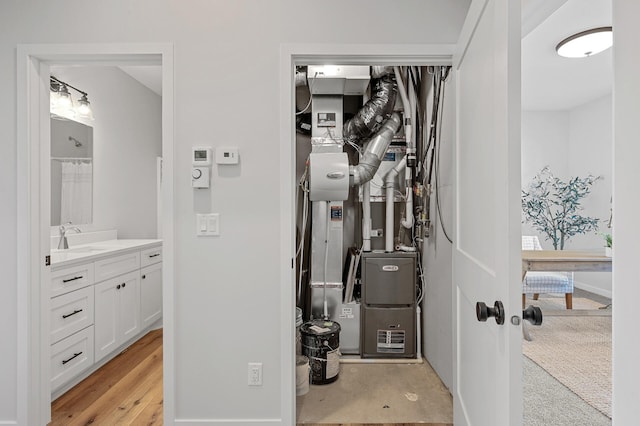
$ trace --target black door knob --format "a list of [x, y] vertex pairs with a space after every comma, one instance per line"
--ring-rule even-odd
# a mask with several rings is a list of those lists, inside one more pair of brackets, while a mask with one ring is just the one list
[[542, 324], [543, 318], [542, 312], [540, 308], [532, 305], [523, 310], [523, 319], [529, 321], [533, 325], [538, 326]]
[[485, 322], [490, 317], [495, 317], [496, 323], [500, 325], [504, 324], [505, 314], [503, 305], [501, 301], [495, 301], [493, 308], [489, 307], [483, 302], [476, 302], [476, 314], [478, 321]]

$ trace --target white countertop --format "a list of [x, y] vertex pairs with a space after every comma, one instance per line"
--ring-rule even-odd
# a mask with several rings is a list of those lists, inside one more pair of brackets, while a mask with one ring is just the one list
[[122, 253], [158, 246], [162, 244], [162, 239], [115, 239], [71, 246], [69, 249], [52, 249], [50, 253], [51, 257], [51, 265], [53, 269], [57, 269], [75, 264], [87, 262]]

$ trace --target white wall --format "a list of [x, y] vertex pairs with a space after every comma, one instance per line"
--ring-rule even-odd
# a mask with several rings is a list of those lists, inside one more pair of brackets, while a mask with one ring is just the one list
[[[82, 226], [82, 230], [98, 230], [117, 229], [119, 238], [155, 238], [157, 229], [156, 186], [156, 157], [161, 156], [161, 97], [116, 67], [110, 66], [56, 67], [51, 71], [56, 77], [88, 93], [95, 118], [90, 124], [93, 128], [94, 187], [93, 222], [90, 226]], [[57, 228], [53, 228], [53, 235], [57, 235]]]
[[[542, 168], [549, 166], [552, 172], [557, 176], [562, 177], [568, 169], [569, 157], [569, 137], [570, 133], [569, 122], [569, 113], [562, 111], [523, 111], [521, 126], [522, 141], [521, 152], [521, 165], [522, 187], [526, 189], [527, 185]], [[553, 249], [553, 243], [527, 223], [523, 223], [522, 228], [523, 235], [538, 235], [541, 245], [546, 249]]]
[[[288, 160], [279, 158], [279, 59], [281, 43], [395, 44], [410, 43], [456, 43], [469, 1], [410, 0], [392, 3], [380, 0], [326, 1], [319, 5], [290, 0], [264, 2], [251, 0], [171, 2], [115, 0], [101, 3], [61, 0], [54, 2], [31, 2], [4, 0], [0, 20], [0, 77], [6, 89], [16, 87], [16, 44], [22, 43], [172, 42], [175, 46], [175, 254], [175, 326], [176, 416], [180, 419], [203, 419], [210, 422], [230, 423], [232, 418], [250, 421], [281, 418], [280, 343], [280, 311], [293, 307], [280, 305], [280, 278], [279, 163]], [[0, 300], [0, 358], [0, 421], [16, 419], [16, 276], [16, 208], [16, 97], [11, 95], [0, 97], [0, 140], [0, 185], [3, 201], [0, 205], [0, 218], [8, 234], [0, 249], [3, 296]], [[240, 148], [240, 164], [230, 173], [214, 168], [211, 191], [194, 195], [190, 180], [190, 147], [197, 144], [234, 145]], [[220, 213], [221, 233], [220, 238], [195, 238], [195, 210], [206, 210]], [[246, 387], [248, 361], [264, 362], [264, 386]]]
[[[606, 228], [610, 215], [613, 179], [612, 174], [612, 152], [613, 148], [612, 107], [612, 97], [609, 95], [570, 110], [569, 167], [569, 176], [584, 176], [591, 174], [603, 177], [592, 186], [592, 192], [584, 201], [584, 215], [600, 218], [599, 229], [596, 233], [591, 233], [574, 237], [568, 244], [566, 248], [584, 249], [603, 248], [606, 243], [601, 233], [611, 233], [611, 229]], [[611, 298], [612, 282], [612, 273], [576, 273], [574, 277], [576, 286]]]
[[[566, 244], [565, 249], [604, 249], [604, 239], [601, 234], [607, 232], [612, 184], [612, 173], [611, 162], [613, 137], [611, 96], [609, 95], [567, 111], [522, 111], [522, 180], [524, 189], [534, 175], [547, 165], [556, 176], [566, 181], [569, 177], [579, 176], [583, 177], [589, 174], [603, 177], [592, 186], [592, 192], [584, 201], [582, 214], [600, 219], [599, 231], [575, 236]], [[611, 297], [611, 273], [575, 273], [575, 286], [606, 296]], [[525, 222], [522, 228], [523, 235], [538, 235], [542, 246], [547, 249], [553, 249], [552, 242]]]
[[424, 241], [424, 256], [425, 294], [422, 308], [423, 348], [424, 355], [447, 387], [453, 390], [453, 328], [454, 294], [452, 280], [452, 243], [446, 239], [454, 237], [453, 200], [454, 159], [453, 155], [455, 140], [455, 80], [452, 72], [446, 83], [445, 97], [441, 104], [443, 108], [442, 127], [440, 138], [440, 158], [437, 182], [432, 182], [439, 192], [442, 221], [438, 213], [435, 193], [432, 194], [430, 208], [432, 224], [429, 238]]
[[614, 69], [613, 109], [614, 113], [614, 152], [613, 156], [614, 184], [614, 241], [613, 290], [614, 294], [613, 325], [613, 425], [628, 425], [637, 423], [640, 416], [640, 369], [638, 365], [637, 313], [640, 296], [640, 277], [638, 265], [638, 242], [640, 238], [640, 228], [638, 224], [638, 212], [640, 208], [640, 198], [637, 194], [637, 184], [640, 180], [640, 168], [637, 161], [640, 156], [640, 145], [638, 141], [638, 118], [640, 114], [640, 85], [637, 80], [640, 73], [640, 58], [637, 53], [638, 45], [638, 25], [637, 18], [640, 14], [640, 2], [631, 2], [624, 0], [613, 0], [614, 49], [613, 53]]
[[561, 111], [524, 111], [522, 115], [522, 169], [521, 173], [523, 186], [527, 183], [544, 167], [548, 165], [555, 174], [565, 173], [568, 168], [569, 158], [569, 137], [570, 133], [569, 122], [569, 113]]

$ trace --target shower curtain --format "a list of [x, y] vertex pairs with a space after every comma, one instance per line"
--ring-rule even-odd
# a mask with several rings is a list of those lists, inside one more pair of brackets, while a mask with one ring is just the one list
[[74, 224], [87, 224], [92, 222], [92, 161], [66, 161], [61, 164], [62, 168], [61, 203], [61, 223], [64, 224], [70, 222]]

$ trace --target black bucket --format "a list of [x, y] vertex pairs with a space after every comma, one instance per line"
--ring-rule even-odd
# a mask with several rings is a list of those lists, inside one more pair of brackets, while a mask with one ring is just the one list
[[339, 339], [340, 325], [334, 321], [312, 320], [301, 325], [302, 353], [309, 358], [311, 374], [310, 375], [310, 383], [315, 385], [331, 383], [338, 379], [339, 369]]

